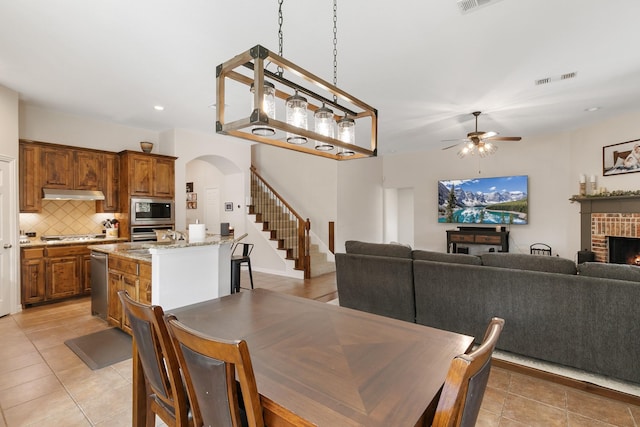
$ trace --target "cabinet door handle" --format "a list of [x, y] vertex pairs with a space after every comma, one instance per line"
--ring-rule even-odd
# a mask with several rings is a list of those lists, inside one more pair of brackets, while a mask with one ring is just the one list
[[8, 249], [12, 247], [12, 245], [10, 244], [4, 244], [3, 248], [4, 247], [6, 249]]

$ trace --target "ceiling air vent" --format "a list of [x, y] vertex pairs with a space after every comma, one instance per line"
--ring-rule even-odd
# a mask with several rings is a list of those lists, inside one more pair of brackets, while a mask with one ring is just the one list
[[543, 85], [558, 81], [561, 81], [571, 79], [577, 77], [577, 72], [569, 72], [571, 73], [566, 73], [561, 75], [549, 77], [547, 77], [535, 80], [534, 83], [536, 86], [539, 85]]
[[464, 14], [474, 11], [481, 7], [498, 2], [499, 0], [456, 0], [457, 4], [461, 13]]

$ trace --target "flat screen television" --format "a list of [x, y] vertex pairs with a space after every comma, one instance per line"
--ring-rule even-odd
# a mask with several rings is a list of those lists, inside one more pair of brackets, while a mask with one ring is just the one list
[[443, 223], [478, 224], [528, 224], [528, 175], [518, 175], [516, 176], [489, 177], [455, 180], [438, 180], [438, 222]]

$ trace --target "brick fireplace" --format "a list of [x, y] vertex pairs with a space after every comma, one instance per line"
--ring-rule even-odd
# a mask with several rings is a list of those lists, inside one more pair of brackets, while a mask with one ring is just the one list
[[591, 213], [591, 249], [595, 254], [595, 260], [601, 262], [608, 262], [609, 256], [609, 237], [617, 237], [640, 238], [640, 213]]
[[640, 196], [612, 196], [610, 197], [595, 197], [575, 198], [571, 201], [578, 201], [581, 205], [581, 247], [593, 251], [595, 255], [595, 260], [599, 262], [608, 262], [609, 254], [608, 237], [623, 237], [640, 239]]

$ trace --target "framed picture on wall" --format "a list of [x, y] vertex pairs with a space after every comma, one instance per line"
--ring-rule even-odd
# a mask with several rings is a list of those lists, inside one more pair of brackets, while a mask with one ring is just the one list
[[224, 207], [225, 205], [225, 211], [233, 211], [233, 203], [231, 202], [225, 202]]
[[187, 182], [186, 185], [186, 192], [189, 193], [193, 192], [193, 182]]
[[608, 176], [629, 173], [640, 172], [640, 139], [630, 141], [606, 146], [603, 147], [603, 176]]
[[188, 201], [187, 204], [187, 209], [197, 209], [197, 202], [195, 201]]
[[187, 193], [187, 201], [197, 201], [197, 193]]

